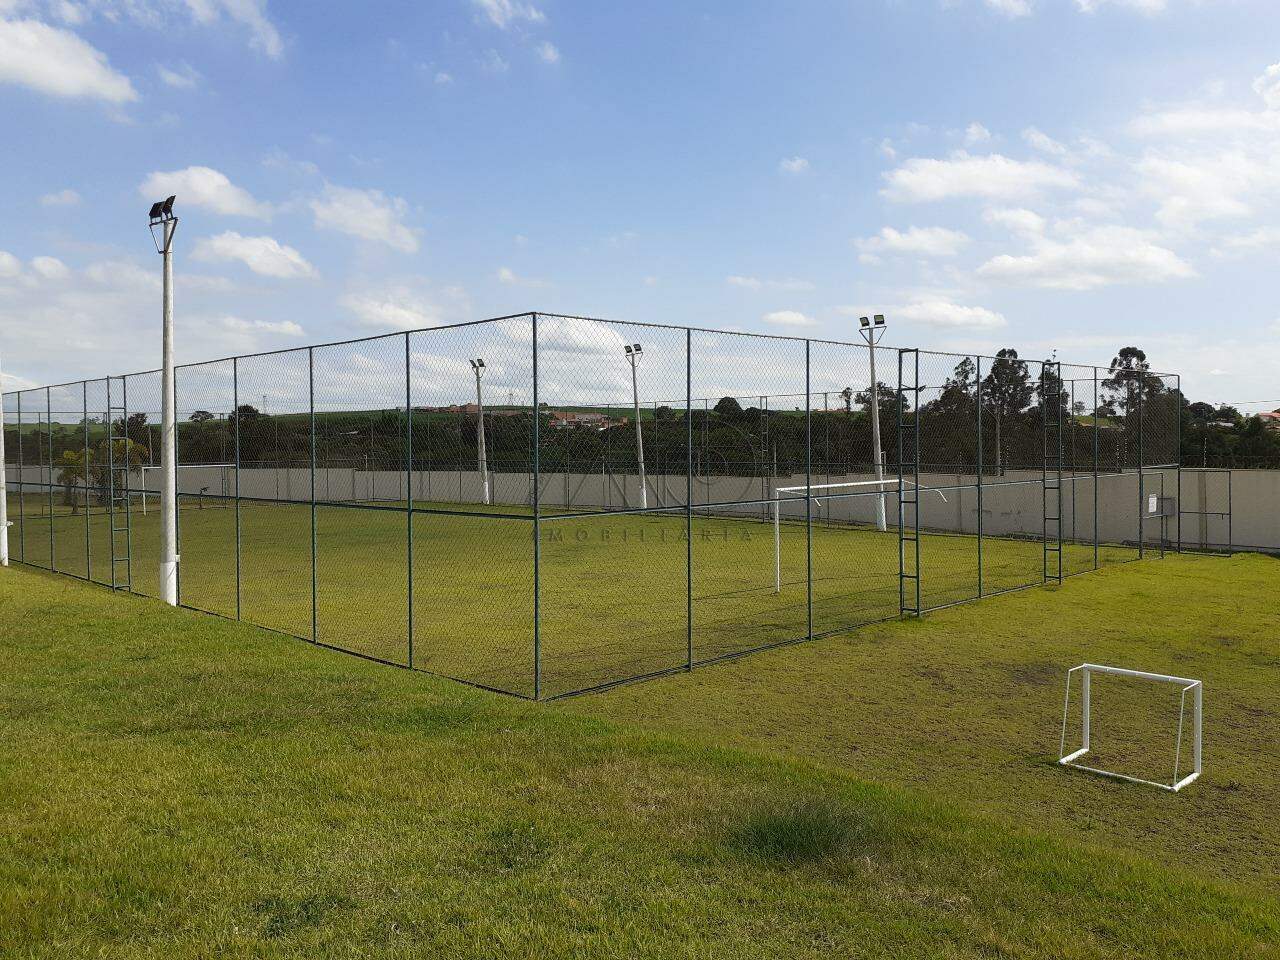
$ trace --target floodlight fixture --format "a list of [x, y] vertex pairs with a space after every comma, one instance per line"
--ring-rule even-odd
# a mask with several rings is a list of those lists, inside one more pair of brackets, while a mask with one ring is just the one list
[[[873, 463], [876, 481], [882, 485], [884, 477], [884, 455], [881, 445], [879, 387], [876, 370], [876, 347], [886, 330], [886, 323], [884, 315], [875, 313], [871, 319], [866, 316], [859, 317], [859, 332], [869, 348], [870, 386], [868, 393], [872, 431]], [[887, 530], [885, 499], [883, 491], [876, 496], [876, 517], [877, 529], [883, 532]]]
[[485, 368], [485, 364], [484, 360], [480, 358], [470, 360], [470, 363], [478, 378]]
[[164, 204], [163, 201], [157, 201], [151, 206], [149, 214], [149, 220], [153, 222], [158, 221], [161, 217]]
[[638, 471], [641, 509], [648, 509], [648, 503], [640, 407], [638, 395], [637, 360], [642, 353], [642, 346], [638, 343], [624, 345], [624, 350], [631, 367], [633, 391], [633, 407], [635, 419]]

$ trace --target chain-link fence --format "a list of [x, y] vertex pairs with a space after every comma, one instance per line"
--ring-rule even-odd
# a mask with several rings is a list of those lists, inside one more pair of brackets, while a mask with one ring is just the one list
[[[1159, 551], [1178, 539], [1177, 458], [1181, 395], [1176, 379], [1151, 373], [997, 357], [951, 355], [842, 343], [532, 314], [183, 366], [175, 374], [180, 601], [184, 604], [376, 659], [531, 698], [564, 696], [1049, 581]], [[4, 415], [12, 553], [21, 562], [151, 596], [159, 594], [160, 374], [149, 372], [5, 394]]]

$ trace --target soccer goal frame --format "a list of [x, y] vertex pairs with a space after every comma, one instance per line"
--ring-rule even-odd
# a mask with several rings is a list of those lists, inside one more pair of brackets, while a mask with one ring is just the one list
[[[222, 469], [220, 481], [221, 488], [217, 495], [224, 498], [231, 496], [231, 471], [237, 468], [235, 463], [193, 463], [191, 464], [176, 464], [176, 470], [180, 472], [184, 470], [211, 469]], [[163, 467], [159, 465], [142, 465], [141, 469], [142, 481], [140, 492], [142, 510], [143, 516], [147, 515], [147, 500], [149, 491], [147, 487], [147, 473], [162, 471]], [[154, 495], [159, 496], [159, 492], [155, 490]]]
[[[1103, 776], [1146, 785], [1177, 793], [1199, 778], [1202, 771], [1202, 738], [1203, 684], [1200, 680], [1089, 663], [1085, 663], [1068, 670], [1058, 764]], [[1076, 762], [1091, 751], [1091, 676], [1097, 673], [1175, 684], [1181, 687], [1178, 730], [1175, 752], [1173, 776], [1169, 783], [1154, 781], [1086, 765]], [[1076, 673], [1081, 673], [1082, 729], [1081, 746], [1068, 754], [1066, 745], [1069, 718], [1072, 678]], [[1193, 702], [1193, 769], [1191, 773], [1179, 779], [1187, 700], [1189, 692]]]
[[[851, 481], [822, 484], [785, 486], [775, 488], [772, 503], [772, 515], [774, 539], [774, 554], [775, 594], [781, 593], [781, 504], [785, 501], [811, 499], [816, 503], [842, 496], [874, 496], [879, 500], [877, 516], [883, 518], [885, 497], [900, 492], [904, 483], [925, 490], [913, 481], [905, 478], [901, 481], [896, 479]], [[934, 489], [944, 504], [949, 502], [942, 490]], [[871, 491], [865, 488], [878, 488]]]

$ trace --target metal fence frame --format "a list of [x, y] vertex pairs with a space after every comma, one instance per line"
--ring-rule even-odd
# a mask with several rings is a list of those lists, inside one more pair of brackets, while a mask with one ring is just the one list
[[[1192, 512], [1181, 509], [1181, 470], [1178, 456], [1148, 464], [1149, 449], [1177, 451], [1183, 401], [1178, 377], [1142, 371], [1113, 371], [1097, 367], [1073, 368], [1070, 395], [1074, 399], [1077, 384], [1091, 385], [1092, 436], [1085, 441], [1085, 472], [1079, 471], [1081, 446], [1077, 442], [1078, 414], [1066, 409], [1064, 365], [1055, 361], [1026, 361], [934, 353], [911, 348], [896, 349], [899, 381], [891, 397], [880, 396], [882, 411], [886, 401], [896, 407], [897, 489], [887, 495], [897, 498], [898, 603], [892, 612], [870, 610], [864, 617], [850, 616], [847, 621], [815, 628], [815, 523], [832, 525], [835, 507], [815, 503], [814, 351], [848, 351], [851, 358], [867, 353], [866, 344], [761, 335], [732, 334], [703, 328], [632, 324], [558, 314], [528, 313], [427, 329], [233, 357], [179, 366], [176, 391], [181, 394], [184, 376], [210, 372], [220, 376], [220, 365], [229, 365], [230, 410], [226, 418], [219, 417], [223, 458], [229, 440], [234, 464], [234, 486], [229, 494], [199, 493], [201, 510], [205, 500], [229, 502], [233, 509], [234, 543], [234, 599], [224, 610], [209, 610], [185, 594], [179, 566], [179, 598], [182, 605], [257, 623], [245, 609], [245, 587], [253, 582], [253, 573], [244, 569], [244, 513], [248, 506], [282, 504], [309, 509], [310, 631], [283, 628], [277, 623], [260, 624], [316, 643], [379, 661], [444, 675], [464, 682], [535, 700], [552, 700], [740, 656], [762, 649], [844, 632], [877, 620], [907, 615], [919, 616], [928, 611], [1036, 585], [1061, 582], [1065, 577], [1101, 567], [1108, 544], [1130, 544], [1137, 560], [1152, 552], [1146, 521], [1148, 478], [1157, 476], [1163, 489], [1167, 473], [1176, 473], [1175, 493], [1178, 508], [1171, 513], [1160, 511], [1159, 556], [1167, 548], [1182, 549], [1181, 516]], [[19, 391], [3, 395], [16, 411], [16, 442], [9, 446], [11, 463], [16, 459], [17, 475], [11, 486], [17, 497], [17, 561], [118, 588], [146, 594], [147, 588], [135, 583], [133, 493], [130, 483], [136, 444], [128, 432], [136, 426], [130, 406], [129, 385], [159, 372], [149, 372]], [[683, 364], [669, 363], [669, 375], [683, 374], [683, 410], [652, 402], [654, 423], [665, 409], [683, 421], [684, 501], [635, 509], [624, 503], [621, 509], [599, 504], [574, 512], [570, 490], [570, 438], [566, 435], [562, 454], [565, 491], [563, 509], [549, 508], [544, 499], [544, 475], [542, 457], [550, 437], [544, 412], [550, 396], [545, 389], [564, 373], [563, 364], [550, 377], [539, 365], [558, 338], [595, 336], [614, 327], [637, 328], [676, 343], [683, 339]], [[547, 689], [544, 625], [557, 622], [544, 608], [545, 580], [544, 535], [547, 525], [600, 516], [684, 518], [684, 642], [681, 660], [655, 669], [619, 669], [595, 682], [572, 683]], [[427, 450], [427, 501], [414, 494], [415, 481], [421, 493], [422, 481], [413, 427], [421, 409], [429, 411], [424, 421], [428, 445], [434, 407], [415, 405], [415, 338], [467, 338], [477, 331], [490, 331], [512, 324], [513, 357], [528, 356], [527, 404], [509, 404], [508, 415], [529, 421], [527, 517], [492, 509], [462, 511], [440, 507], [429, 500], [431, 478], [436, 460]], [[415, 558], [422, 559], [422, 546], [415, 555], [417, 519], [443, 516], [499, 524], [530, 523], [529, 565], [531, 582], [530, 671], [527, 688], [517, 689], [489, 683], [457, 671], [432, 669], [416, 655]], [[795, 441], [783, 460], [793, 469], [803, 466], [803, 512], [790, 518], [804, 526], [804, 626], [793, 635], [730, 649], [699, 652], [695, 640], [695, 582], [699, 569], [695, 554], [695, 527], [716, 516], [734, 520], [752, 517], [757, 506], [766, 517], [770, 509], [780, 510], [777, 446], [770, 433], [788, 425], [777, 417], [790, 418]], [[355, 501], [355, 470], [352, 466], [352, 499], [333, 498], [327, 488], [334, 458], [328, 453], [320, 457], [321, 417], [332, 418], [343, 411], [317, 410], [317, 351], [373, 344], [387, 345], [403, 362], [402, 421], [398, 436], [403, 440], [398, 470], [402, 475], [403, 495], [386, 503]], [[320, 582], [320, 516], [334, 509], [403, 512], [406, 566], [404, 623], [406, 654], [403, 662], [325, 640], [320, 621], [324, 591]], [[763, 495], [758, 499], [713, 500], [710, 480], [702, 500], [695, 496], [695, 481], [708, 478], [709, 457], [695, 449], [695, 416], [701, 416], [704, 452], [713, 415], [709, 400], [695, 399], [695, 339], [747, 338], [769, 350], [791, 351], [797, 363], [803, 349], [804, 394], [759, 393], [758, 421], [762, 434], [760, 446], [747, 434]], [[306, 497], [262, 496], [242, 490], [242, 474], [250, 470], [242, 456], [249, 415], [241, 392], [247, 364], [265, 365], [306, 355], [306, 409], [274, 415], [277, 488], [281, 468], [292, 484], [291, 463], [306, 464]], [[988, 528], [991, 501], [1016, 495], [1017, 488], [1036, 489], [1040, 491], [1039, 543], [1041, 555], [1039, 575], [1010, 586], [989, 583], [983, 546], [1009, 538]], [[935, 599], [927, 595], [932, 547], [921, 547], [948, 532], [973, 540], [976, 552], [974, 589], [962, 584], [953, 595]], [[1039, 464], [1025, 456], [1017, 469], [1040, 475], [1010, 479], [1009, 424], [1002, 439], [1003, 401], [988, 398], [998, 388], [996, 373], [1018, 363], [1019, 390], [1031, 390], [1029, 402], [1016, 401], [1024, 448], [1029, 441], [1025, 432], [1039, 422]], [[1132, 538], [1104, 536], [1100, 528], [1103, 479], [1134, 477], [1137, 489], [1137, 525]], [[83, 466], [79, 469], [64, 449], [61, 476], [56, 479], [54, 457], [55, 415], [76, 413], [54, 409], [53, 392], [78, 389], [83, 427]], [[55, 487], [63, 486], [68, 503], [84, 504], [83, 574], [59, 555], [55, 531]], [[924, 519], [928, 509], [920, 497], [936, 494], [948, 504], [947, 491], [956, 496], [956, 531], [934, 531]], [[280, 458], [279, 424], [286, 416], [307, 424], [305, 456]], [[104, 577], [93, 530], [94, 496], [105, 509], [108, 532], [108, 575]], [[1076, 537], [1077, 485], [1092, 486], [1091, 533], [1087, 540]], [[30, 492], [43, 495], [48, 521], [48, 558], [34, 541], [39, 525], [27, 510]], [[823, 396], [821, 412], [826, 433], [823, 464], [828, 481], [832, 474], [830, 389], [816, 391]], [[1174, 422], [1162, 424], [1173, 435], [1148, 438], [1151, 414], [1143, 409], [1149, 397], [1161, 398], [1161, 414]], [[1099, 385], [1112, 382], [1124, 385], [1128, 395], [1117, 401], [1122, 412], [1103, 415]], [[95, 414], [105, 414], [99, 432], [105, 438], [106, 474], [92, 474]], [[932, 367], [955, 365], [954, 377], [948, 374], [944, 384], [921, 382], [921, 357]], [[941, 452], [935, 453], [920, 435], [927, 429], [931, 438], [939, 432], [958, 452], [954, 461], [947, 461]], [[1111, 427], [1115, 449], [1110, 461], [1103, 457], [1100, 442], [1104, 418], [1120, 422]], [[1081, 569], [1069, 570], [1064, 567], [1067, 549], [1081, 546], [1091, 561]], [[769, 399], [803, 402], [802, 428], [796, 430], [796, 409], [770, 409]], [[42, 393], [44, 403], [24, 448], [25, 427], [31, 425], [31, 399]], [[91, 408], [90, 386], [105, 386], [105, 412]], [[1072, 538], [1064, 536], [1065, 482], [1070, 488]], [[975, 530], [967, 532], [964, 505], [970, 495], [976, 503]], [[848, 494], [839, 505], [853, 513], [867, 494]], [[370, 453], [373, 449], [373, 412], [391, 407], [360, 409], [357, 403], [349, 412], [370, 414]], [[845, 397], [846, 424], [853, 424], [851, 384]], [[464, 461], [460, 454], [458, 470], [459, 503], [463, 503]], [[609, 491], [607, 451], [601, 465], [604, 491]], [[649, 460], [671, 469], [677, 454], [674, 450], [669, 457]], [[939, 466], [954, 467], [955, 482], [946, 482]], [[318, 496], [317, 478], [325, 470], [326, 495]], [[985, 437], [994, 423], [994, 461]], [[151, 408], [135, 396], [133, 410], [144, 413]], [[1070, 414], [1071, 450], [1066, 450], [1065, 424]], [[459, 445], [465, 433], [466, 416], [459, 414]], [[400, 388], [387, 379], [380, 385], [399, 394]], [[180, 396], [176, 408], [187, 412], [191, 405]], [[39, 480], [28, 480], [28, 466], [35, 466]], [[944, 413], [945, 401], [956, 406], [956, 411]], [[851, 452], [846, 467], [852, 472], [855, 458]], [[815, 508], [828, 510], [827, 517], [815, 516]], [[183, 534], [181, 508], [179, 512], [179, 543]], [[179, 490], [179, 503], [193, 494]], [[1037, 539], [1028, 534], [1019, 538], [1029, 543]], [[492, 428], [482, 420], [481, 429], [487, 434]], [[492, 410], [489, 425], [501, 414]], [[757, 477], [748, 472], [744, 477], [753, 483]], [[529, 336], [527, 346], [523, 339], [526, 323]], [[297, 441], [297, 431], [285, 441]], [[772, 441], [772, 465], [767, 467]], [[646, 427], [646, 444], [653, 432]], [[117, 538], [123, 533], [123, 551]], [[974, 482], [959, 482], [970, 475]], [[1036, 366], [1040, 376], [1030, 376]], [[679, 435], [668, 429], [668, 438]], [[1063, 476], [1069, 464], [1070, 478]], [[1162, 398], [1177, 398], [1172, 404]]]

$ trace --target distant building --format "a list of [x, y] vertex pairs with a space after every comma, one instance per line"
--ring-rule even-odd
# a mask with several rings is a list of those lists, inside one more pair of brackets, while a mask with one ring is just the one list
[[1265, 428], [1275, 431], [1280, 431], [1280, 410], [1258, 413], [1258, 418], [1262, 421]]
[[589, 429], [604, 430], [614, 426], [624, 426], [629, 422], [629, 418], [623, 417], [614, 418], [602, 413], [588, 413], [568, 411], [550, 411], [549, 416], [549, 426], [554, 429]]

